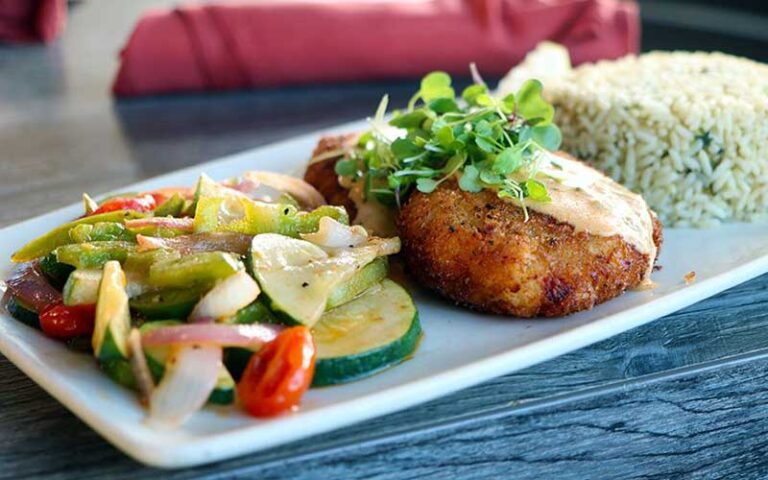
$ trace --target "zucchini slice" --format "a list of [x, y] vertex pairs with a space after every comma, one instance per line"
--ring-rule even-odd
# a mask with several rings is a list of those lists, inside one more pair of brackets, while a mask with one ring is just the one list
[[261, 299], [257, 299], [247, 306], [242, 308], [233, 316], [220, 320], [220, 323], [231, 324], [242, 324], [265, 323], [280, 323], [279, 321], [264, 303], [262, 303]]
[[95, 304], [98, 298], [99, 287], [102, 276], [102, 271], [97, 269], [78, 269], [71, 273], [63, 288], [63, 301], [65, 305], [80, 305]]
[[48, 279], [50, 281], [51, 285], [60, 290], [68, 279], [68, 277], [75, 268], [70, 265], [58, 262], [55, 253], [51, 253], [40, 259], [40, 269]]
[[401, 362], [414, 353], [422, 334], [418, 313], [411, 297], [403, 288], [390, 280], [386, 279], [352, 301], [325, 313], [312, 330], [317, 349], [317, 361], [312, 386], [317, 387], [345, 383], [369, 376]]
[[128, 296], [126, 292], [126, 279], [118, 261], [108, 261], [104, 266], [102, 277], [99, 287], [98, 298], [96, 303], [95, 324], [92, 342], [94, 354], [101, 362], [117, 359], [127, 359], [127, 338], [130, 328], [130, 318]]
[[248, 260], [249, 268], [259, 284], [272, 310], [289, 323], [297, 323], [311, 327], [320, 319], [332, 294], [337, 287], [354, 276], [358, 271], [378, 257], [394, 253], [400, 249], [399, 239], [373, 239], [361, 246], [347, 249], [338, 249], [330, 253], [309, 242], [277, 234], [261, 234], [254, 237]]
[[[102, 276], [102, 270], [96, 269], [78, 269], [72, 272], [64, 285], [63, 292], [63, 303], [68, 306], [75, 305], [81, 305], [96, 304], [98, 297], [100, 284]], [[140, 295], [148, 289], [143, 277], [141, 274], [135, 272], [125, 271], [126, 281], [126, 292], [129, 297]]]
[[40, 328], [39, 317], [34, 308], [26, 305], [20, 300], [14, 296], [9, 296], [5, 307], [10, 315], [17, 320], [33, 328]]
[[[235, 391], [236, 385], [234, 379], [225, 366], [222, 367], [217, 380], [216, 385], [209, 398], [210, 403], [223, 405], [233, 403], [235, 395]], [[146, 346], [143, 348], [150, 371], [156, 382], [159, 382], [164, 373], [166, 359], [169, 353], [169, 347], [165, 346]], [[140, 333], [145, 333], [154, 329], [166, 326], [181, 325], [182, 322], [171, 320], [161, 320], [143, 324], [139, 329]]]
[[379, 257], [358, 271], [350, 278], [336, 287], [331, 293], [326, 303], [326, 310], [330, 310], [346, 303], [352, 300], [373, 286], [379, 283], [387, 276], [389, 268], [388, 259], [385, 257]]
[[157, 291], [148, 292], [131, 299], [129, 303], [132, 310], [148, 319], [186, 319], [202, 296], [203, 291], [195, 288], [189, 288], [185, 289], [168, 289]]
[[138, 390], [132, 369], [128, 360], [120, 358], [113, 358], [108, 360], [100, 362], [99, 366], [104, 373], [111, 379], [118, 384], [132, 390]]

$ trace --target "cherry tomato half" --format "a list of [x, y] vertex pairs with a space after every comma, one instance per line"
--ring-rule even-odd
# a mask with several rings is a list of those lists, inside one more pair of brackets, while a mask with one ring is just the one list
[[259, 417], [268, 417], [282, 413], [298, 405], [303, 394], [309, 387], [315, 370], [316, 351], [313, 339], [308, 328], [300, 326], [284, 330], [273, 340], [252, 356], [238, 384], [237, 391], [242, 404], [251, 415]]
[[45, 334], [51, 337], [61, 339], [68, 339], [82, 335], [91, 335], [94, 329], [95, 305], [89, 305], [67, 306], [60, 303], [49, 306], [39, 316], [40, 325]]
[[140, 212], [148, 212], [154, 210], [158, 204], [158, 198], [162, 198], [161, 196], [148, 193], [133, 197], [118, 197], [106, 201], [97, 209], [91, 213], [91, 215], [100, 214], [120, 210], [130, 210]]

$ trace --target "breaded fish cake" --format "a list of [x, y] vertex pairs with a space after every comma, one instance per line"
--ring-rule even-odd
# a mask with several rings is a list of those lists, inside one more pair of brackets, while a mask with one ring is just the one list
[[[572, 225], [559, 222], [552, 217], [529, 210], [529, 218], [526, 222], [523, 210], [518, 206], [501, 199], [492, 191], [473, 193], [460, 190], [455, 182], [449, 181], [430, 194], [414, 192], [397, 216], [398, 228], [403, 244], [403, 254], [410, 273], [423, 285], [458, 303], [480, 311], [525, 317], [544, 316], [561, 316], [590, 308], [641, 284], [648, 266], [648, 256], [640, 253], [620, 236], [604, 237], [576, 231]], [[661, 245], [661, 226], [654, 216], [654, 244]]]

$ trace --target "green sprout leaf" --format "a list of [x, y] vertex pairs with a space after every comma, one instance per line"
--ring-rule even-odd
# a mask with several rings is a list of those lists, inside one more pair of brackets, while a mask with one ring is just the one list
[[334, 169], [337, 175], [347, 176], [351, 176], [357, 174], [357, 162], [353, 160], [340, 160], [336, 162]]
[[426, 193], [430, 193], [434, 191], [439, 184], [437, 181], [429, 178], [420, 178], [416, 180], [417, 189], [421, 192]]
[[562, 136], [559, 128], [555, 125], [551, 123], [546, 125], [537, 125], [531, 128], [530, 129], [530, 138], [543, 148], [552, 151], [557, 150], [560, 146], [562, 140]]
[[490, 153], [494, 151], [496, 147], [494, 143], [486, 137], [476, 136], [475, 138], [475, 142], [479, 149], [486, 153]]
[[471, 106], [477, 106], [477, 98], [481, 95], [487, 93], [487, 86], [479, 84], [474, 84], [465, 88], [462, 93], [462, 98]]
[[442, 97], [431, 101], [427, 107], [436, 113], [441, 114], [452, 112], [458, 112], [459, 108], [456, 102], [451, 98]]
[[475, 126], [474, 130], [477, 134], [485, 137], [489, 137], [493, 138], [495, 136], [493, 128], [488, 121], [484, 120], [480, 120]]
[[483, 107], [490, 107], [494, 105], [494, 101], [492, 97], [486, 93], [485, 93], [478, 95], [475, 99], [476, 104]]
[[389, 175], [387, 178], [387, 183], [389, 188], [393, 190], [396, 190], [402, 187], [403, 183], [403, 179], [399, 177], [393, 174], [394, 175]]
[[447, 149], [451, 147], [455, 139], [452, 128], [446, 125], [439, 129], [435, 135], [438, 142], [441, 146]]
[[492, 169], [488, 168], [480, 169], [479, 179], [484, 183], [490, 185], [501, 185], [504, 181], [504, 177], [497, 173]]
[[522, 152], [515, 148], [510, 147], [503, 150], [496, 158], [493, 164], [493, 171], [502, 175], [508, 175], [513, 173], [519, 169], [522, 163]]
[[451, 157], [441, 171], [446, 174], [451, 174], [455, 172], [463, 165], [466, 160], [466, 156], [462, 154], [458, 154]]
[[516, 103], [514, 94], [510, 93], [504, 97], [501, 101], [501, 105], [500, 107], [503, 112], [508, 115], [514, 112]]
[[521, 87], [515, 97], [517, 100], [517, 114], [525, 118], [529, 123], [536, 124], [547, 124], [552, 121], [554, 114], [554, 108], [542, 96], [543, 87], [540, 81], [536, 80], [527, 80]]
[[451, 85], [451, 78], [446, 72], [437, 71], [429, 74], [422, 79], [420, 91], [421, 96], [425, 102], [430, 102], [438, 98], [447, 98], [451, 99], [455, 98], [455, 93]]
[[483, 188], [482, 184], [479, 181], [479, 171], [475, 166], [471, 165], [467, 165], [464, 167], [464, 171], [459, 181], [459, 186], [461, 190], [470, 192], [475, 193], [480, 192]]
[[428, 114], [424, 110], [421, 109], [399, 115], [390, 120], [389, 124], [395, 127], [406, 129], [410, 129], [420, 127], [424, 121], [428, 118]]
[[391, 145], [391, 150], [393, 154], [396, 158], [401, 160], [413, 157], [418, 155], [421, 153], [421, 149], [412, 141], [406, 138], [397, 138]]
[[530, 199], [536, 201], [545, 202], [552, 201], [548, 194], [546, 187], [544, 184], [534, 179], [529, 179], [524, 182], [524, 187], [527, 193], [527, 195]]

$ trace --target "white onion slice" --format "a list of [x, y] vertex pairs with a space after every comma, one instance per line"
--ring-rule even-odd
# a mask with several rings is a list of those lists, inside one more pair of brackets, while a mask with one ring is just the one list
[[222, 367], [222, 348], [215, 346], [203, 346], [196, 345], [173, 348], [166, 362], [165, 372], [159, 385], [154, 390], [150, 398], [150, 410], [148, 422], [154, 426], [173, 428], [180, 426], [205, 404], [215, 386], [219, 374]]
[[260, 292], [260, 288], [252, 277], [242, 270], [218, 282], [196, 305], [190, 316], [190, 322], [205, 321], [202, 319], [217, 319], [234, 315], [242, 308], [248, 305], [256, 299]]
[[316, 232], [307, 234], [301, 234], [301, 238], [322, 247], [331, 248], [352, 248], [360, 245], [366, 242], [368, 238], [367, 230], [360, 225], [348, 226], [341, 223], [330, 217], [322, 217], [319, 222], [319, 227]]
[[365, 244], [357, 248], [363, 248], [375, 250], [377, 256], [387, 256], [399, 253], [401, 249], [401, 241], [399, 237], [383, 238], [373, 237]]
[[[302, 179], [292, 176], [273, 172], [257, 171], [249, 171], [244, 173], [238, 189], [246, 193], [253, 193], [258, 187], [262, 185], [290, 195], [305, 209], [313, 209], [325, 204], [325, 198], [314, 187]], [[249, 191], [244, 191], [247, 185]]]
[[141, 336], [138, 329], [133, 328], [129, 334], [128, 341], [130, 355], [129, 359], [131, 368], [138, 388], [141, 396], [142, 403], [147, 405], [155, 387], [153, 379], [147, 363], [141, 343]]
[[87, 193], [83, 193], [82, 198], [83, 199], [84, 211], [85, 216], [91, 215], [95, 211], [99, 208], [98, 203], [90, 197]]
[[141, 339], [144, 346], [157, 345], [213, 345], [222, 347], [231, 346], [245, 347], [253, 349], [258, 348], [274, 339], [285, 327], [279, 325], [265, 324], [234, 325], [203, 323], [170, 326], [157, 328], [143, 334]]

